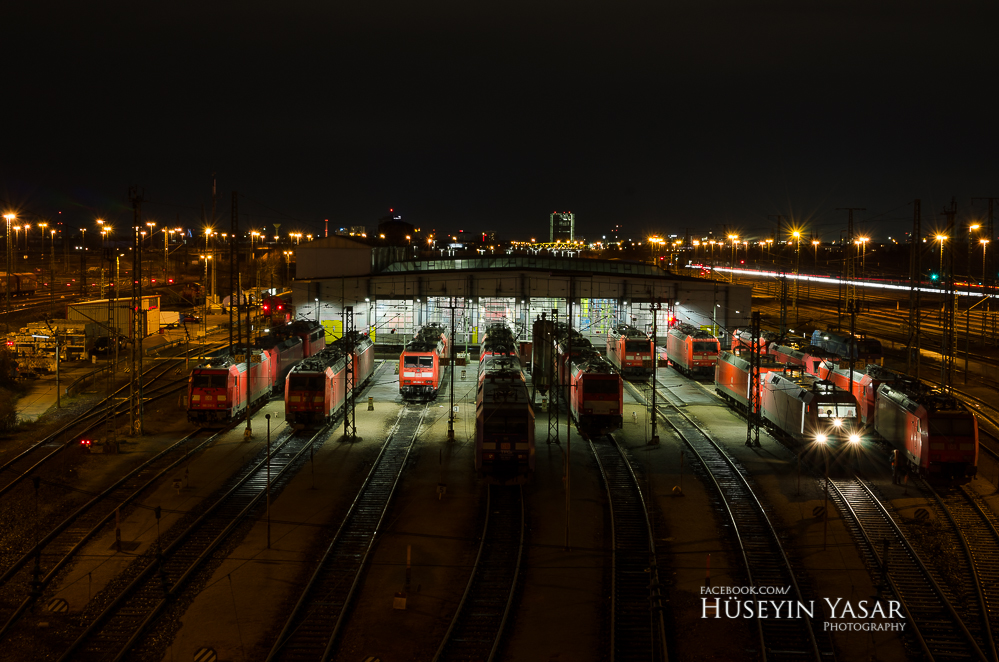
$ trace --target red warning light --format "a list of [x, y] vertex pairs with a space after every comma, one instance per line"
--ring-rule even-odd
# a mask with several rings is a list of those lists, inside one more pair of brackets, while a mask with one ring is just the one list
[[79, 442], [83, 447], [88, 448], [91, 446], [91, 440], [87, 439], [83, 439]]
[[172, 278], [167, 281], [171, 284], [174, 282], [174, 278], [173, 280]]

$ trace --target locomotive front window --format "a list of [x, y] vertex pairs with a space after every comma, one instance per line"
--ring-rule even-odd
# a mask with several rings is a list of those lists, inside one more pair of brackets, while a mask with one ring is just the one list
[[818, 418], [855, 418], [857, 414], [855, 405], [846, 403], [820, 403], [815, 406], [818, 408]]
[[527, 435], [527, 420], [521, 416], [513, 417], [502, 416], [497, 412], [489, 416], [484, 422], [484, 434], [491, 435]]
[[645, 340], [626, 340], [625, 345], [626, 351], [631, 352], [647, 352], [651, 351], [651, 347], [649, 341]]
[[969, 437], [974, 435], [974, 423], [973, 419], [965, 417], [957, 418], [936, 418], [931, 416], [929, 422], [929, 435], [934, 436], [952, 436]]
[[592, 379], [588, 380], [584, 380], [584, 394], [614, 394], [618, 392], [618, 384], [617, 380], [601, 379]]
[[420, 357], [415, 355], [405, 355], [403, 360], [404, 362], [404, 367], [409, 368], [414, 368], [420, 365], [419, 361]]
[[196, 374], [192, 376], [191, 387], [200, 388], [226, 388], [226, 375]]
[[292, 391], [319, 391], [324, 390], [324, 380], [322, 376], [316, 375], [298, 376], [292, 378], [290, 386]]
[[419, 365], [422, 367], [433, 367], [433, 356], [419, 356]]
[[718, 345], [712, 342], [696, 341], [693, 344], [693, 351], [697, 352], [706, 353], [717, 353], [718, 349]]

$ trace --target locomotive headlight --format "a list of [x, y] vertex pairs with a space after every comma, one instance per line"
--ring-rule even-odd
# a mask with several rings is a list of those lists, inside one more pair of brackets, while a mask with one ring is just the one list
[[826, 435], [822, 434], [818, 434], [816, 437], [816, 441], [819, 443], [824, 443], [828, 440], [827, 439]]
[[842, 426], [842, 420], [838, 418], [833, 420], [833, 425], [838, 428], [838, 427]]
[[849, 437], [849, 441], [852, 443], [860, 443], [861, 439], [861, 437], [857, 434], [851, 434]]

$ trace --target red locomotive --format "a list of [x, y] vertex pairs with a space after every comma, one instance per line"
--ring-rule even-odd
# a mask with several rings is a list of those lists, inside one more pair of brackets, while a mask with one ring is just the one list
[[247, 397], [247, 364], [243, 361], [236, 362], [237, 357], [224, 356], [193, 369], [188, 388], [188, 420], [203, 425], [220, 425], [243, 418], [247, 409], [270, 395], [273, 391], [282, 389], [285, 383], [285, 376], [297, 362], [310, 355], [307, 348], [321, 348], [320, 341], [313, 340], [308, 345], [300, 336], [314, 336], [317, 328], [321, 332], [323, 328], [313, 322], [271, 328], [267, 336], [258, 339], [249, 356], [249, 397]]
[[540, 319], [535, 325], [535, 346], [542, 345], [550, 346], [549, 334], [554, 334], [556, 339], [556, 360], [557, 368], [553, 379], [547, 376], [553, 369], [550, 361], [537, 362], [531, 380], [547, 384], [551, 390], [560, 389], [580, 434], [585, 438], [592, 438], [611, 433], [620, 428], [623, 421], [623, 383], [620, 373], [577, 331], [563, 324], [553, 324]]
[[[288, 375], [285, 396], [286, 421], [297, 429], [321, 426], [336, 417], [344, 405], [345, 399], [346, 370], [345, 343], [341, 338], [315, 356], [306, 359], [294, 367]], [[354, 373], [354, 392], [361, 390], [374, 372], [373, 344], [367, 335], [354, 332], [351, 357]]]
[[524, 484], [535, 470], [535, 418], [530, 397], [518, 359], [513, 356], [492, 356], [481, 363], [476, 396], [476, 421], [475, 466], [477, 474], [491, 484]]
[[977, 418], [964, 404], [944, 392], [929, 388], [912, 379], [901, 378], [892, 383], [883, 383], [878, 387], [874, 423], [875, 430], [890, 444], [901, 452], [910, 471], [929, 478], [937, 478], [952, 482], [966, 482], [976, 475], [979, 446]]
[[449, 343], [447, 335], [447, 327], [438, 323], [431, 323], [421, 328], [413, 340], [406, 345], [399, 358], [399, 375], [400, 393], [404, 399], [432, 399], [436, 397], [441, 381], [443, 370], [442, 360], [449, 359]]
[[288, 333], [301, 338], [303, 345], [303, 356], [307, 357], [316, 355], [326, 347], [326, 333], [324, 328], [317, 322], [304, 320], [298, 320], [287, 325]]
[[480, 361], [490, 356], [518, 356], [519, 350], [519, 346], [511, 329], [505, 323], [493, 323], [488, 326], [480, 344]]
[[814, 347], [808, 347], [800, 349], [784, 345], [771, 344], [769, 350], [770, 354], [777, 363], [800, 367], [806, 373], [813, 376], [818, 376], [819, 367], [823, 362], [832, 358], [830, 354], [824, 350]]
[[[747, 347], [749, 351], [753, 351], [752, 331], [745, 329], [737, 329], [732, 333], [731, 352], [737, 352]], [[778, 336], [774, 333], [769, 331], [763, 331], [757, 339], [757, 347], [756, 351], [760, 351], [765, 354], [769, 352], [769, 347], [776, 341]]]
[[[715, 378], [716, 390], [720, 396], [741, 411], [748, 411], [750, 394], [749, 385], [750, 362], [746, 354], [738, 355], [732, 352], [724, 351], [719, 356], [715, 369]], [[763, 354], [760, 366], [760, 374], [775, 371], [782, 371], [784, 367]], [[759, 381], [756, 388], [760, 388]]]
[[255, 347], [268, 353], [271, 374], [270, 378], [274, 391], [280, 391], [284, 388], [286, 376], [293, 366], [304, 358], [303, 345], [302, 339], [296, 336], [286, 337], [272, 334], [256, 340]]
[[869, 364], [865, 368], [852, 371], [852, 382], [850, 369], [838, 368], [835, 363], [825, 361], [818, 366], [818, 377], [830, 381], [840, 388], [851, 392], [858, 401], [860, 419], [866, 425], [871, 426], [876, 410], [876, 399], [878, 388], [882, 383], [892, 383], [902, 378], [900, 374], [876, 364]]
[[690, 324], [683, 323], [676, 326], [670, 330], [667, 336], [666, 356], [669, 362], [675, 369], [684, 374], [692, 377], [713, 375], [720, 350], [720, 343], [713, 335]]
[[606, 335], [607, 348], [606, 352], [608, 360], [625, 376], [649, 376], [652, 372], [652, 341], [646, 334], [629, 325], [621, 324], [614, 326]]
[[290, 295], [265, 295], [261, 302], [261, 312], [263, 317], [279, 322], [285, 322], [291, 319], [293, 310], [291, 302]]
[[236, 363], [231, 356], [219, 357], [195, 368], [189, 378], [188, 395], [188, 421], [207, 427], [220, 426], [243, 417], [249, 408], [270, 396], [272, 388], [272, 376], [269, 353], [259, 350], [251, 350], [249, 365], [245, 362]]
[[621, 428], [623, 421], [623, 379], [615, 368], [591, 346], [587, 351], [583, 352], [569, 360], [570, 370], [570, 384], [566, 392], [571, 414], [577, 424], [577, 429], [584, 438], [593, 438], [610, 433]]

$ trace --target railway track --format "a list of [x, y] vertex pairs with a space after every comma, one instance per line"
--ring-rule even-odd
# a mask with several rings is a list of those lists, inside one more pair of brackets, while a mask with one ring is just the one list
[[434, 662], [457, 662], [471, 660], [491, 662], [496, 658], [506, 623], [513, 604], [523, 556], [525, 523], [522, 487], [492, 485], [488, 488], [485, 523], [476, 560], [467, 586], [446, 634], [434, 658]]
[[[715, 441], [677, 407], [673, 397], [668, 392], [660, 391], [660, 403], [656, 415], [672, 427], [706, 469], [725, 509], [725, 514], [732, 523], [748, 586], [791, 588], [785, 599], [809, 604], [798, 585], [793, 569], [767, 513], [744, 472]], [[784, 661], [823, 660], [833, 659], [833, 646], [825, 634], [817, 631], [816, 623], [806, 616], [798, 619], [761, 619], [754, 609], [755, 624], [759, 637], [759, 654], [762, 660]], [[644, 401], [644, 396], [631, 386], [634, 395]]]
[[[136, 502], [145, 491], [155, 485], [170, 471], [174, 470], [194, 453], [212, 444], [221, 432], [210, 436], [199, 430], [178, 441], [135, 468], [78, 508], [39, 540], [32, 548], [4, 570], [0, 577], [0, 590], [8, 593], [0, 601], [0, 640], [36, 601], [45, 589], [88, 542], [102, 531], [118, 515], [118, 509]], [[38, 576], [31, 578], [34, 572], [27, 569], [32, 560], [41, 557], [57, 559], [49, 568], [39, 568]], [[18, 605], [16, 595], [31, 581], [35, 582], [32, 591]], [[3, 607], [8, 604], [17, 605], [12, 611]]]
[[311, 662], [330, 659], [376, 539], [376, 534], [390, 503], [403, 468], [428, 408], [427, 404], [411, 404], [405, 406], [343, 522], [323, 556], [266, 659], [270, 662], [274, 660], [304, 660]]
[[181, 597], [187, 586], [221, 545], [228, 540], [237, 527], [257, 514], [266, 495], [281, 489], [309, 455], [309, 450], [317, 440], [324, 439], [329, 428], [324, 428], [313, 436], [286, 434], [276, 439], [271, 450], [262, 449], [253, 461], [227, 483], [224, 494], [192, 522], [179, 524], [167, 532], [158, 543], [156, 554], [137, 558], [138, 567], [127, 586], [116, 595], [102, 612], [89, 622], [59, 658], [63, 662], [119, 660], [143, 642], [144, 638], [169, 605]]
[[[0, 498], [22, 482], [28, 477], [32, 476], [49, 461], [69, 447], [74, 445], [74, 441], [80, 436], [104, 424], [109, 403], [113, 402], [113, 398], [127, 389], [127, 385], [117, 389], [114, 393], [95, 404], [85, 413], [27, 448], [0, 466], [0, 475], [4, 475], [7, 479], [0, 488]], [[165, 385], [147, 385], [145, 402], [167, 396], [184, 388], [183, 380], [174, 380]], [[143, 373], [144, 378], [155, 372], [151, 379], [155, 380], [165, 376], [174, 367], [168, 364], [153, 366]], [[128, 413], [128, 403], [122, 402], [114, 405], [114, 417]]]
[[909, 542], [896, 521], [865, 482], [858, 479], [834, 479], [830, 480], [830, 498], [844, 516], [847, 525], [857, 540], [860, 551], [873, 573], [883, 573], [887, 562], [887, 586], [882, 590], [890, 591], [902, 605], [909, 631], [916, 639], [923, 655], [929, 660], [976, 659], [984, 662], [989, 659], [983, 651], [981, 622], [965, 624], [954, 605], [952, 587], [941, 586], [929, 568]]
[[947, 486], [938, 490], [921, 480], [915, 484], [931, 495], [928, 501], [936, 512], [938, 522], [950, 524], [946, 529], [949, 540], [948, 549], [957, 551], [958, 564], [961, 580], [954, 582], [951, 575], [943, 581], [950, 590], [958, 594], [958, 603], [963, 606], [962, 617], [966, 623], [980, 623], [982, 647], [994, 660], [999, 659], [992, 630], [999, 628], [999, 614], [995, 609], [999, 604], [999, 552], [999, 532], [996, 528], [997, 516], [969, 486]]
[[614, 438], [609, 434], [605, 443], [589, 442], [598, 464], [606, 488], [611, 513], [613, 552], [613, 567], [611, 599], [611, 632], [610, 661], [615, 662], [637, 661], [636, 662], [669, 660], [662, 614], [663, 607], [653, 537], [646, 506], [632, 467]]

